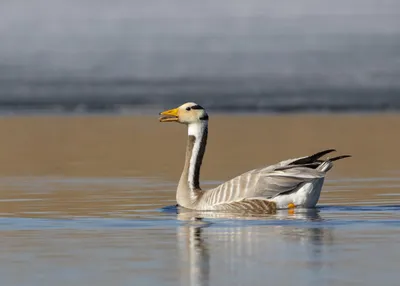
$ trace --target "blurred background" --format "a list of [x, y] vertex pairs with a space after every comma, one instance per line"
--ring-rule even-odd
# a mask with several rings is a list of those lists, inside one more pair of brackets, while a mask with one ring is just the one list
[[130, 113], [152, 111], [162, 106], [172, 106], [188, 101], [197, 101], [212, 110], [223, 112], [339, 112], [394, 111], [400, 109], [400, 0], [320, 0], [276, 1], [254, 0], [185, 1], [123, 0], [108, 1], [92, 0], [69, 1], [59, 0], [2, 0], [0, 4], [0, 107], [1, 113], [28, 112], [84, 112]]
[[[226, 285], [265, 285], [266, 280], [276, 285], [381, 285], [398, 285], [398, 263], [400, 255], [400, 132], [400, 0], [23, 0], [0, 0], [0, 238], [0, 269], [1, 285], [33, 286], [120, 285], [189, 285], [193, 286]], [[334, 155], [352, 154], [352, 158], [336, 162], [326, 179], [317, 210], [282, 211], [275, 215], [255, 217], [176, 212], [176, 188], [185, 158], [186, 131], [183, 125], [158, 123], [158, 112], [192, 100], [204, 106], [211, 115], [208, 146], [201, 172], [201, 187], [208, 189], [252, 169], [333, 148], [339, 151]]]

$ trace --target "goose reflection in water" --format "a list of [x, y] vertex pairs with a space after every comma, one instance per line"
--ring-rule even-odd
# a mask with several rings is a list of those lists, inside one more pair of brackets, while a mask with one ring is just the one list
[[[191, 211], [180, 211], [177, 218], [185, 223], [178, 229], [178, 240], [180, 255], [181, 285], [203, 286], [212, 285], [264, 285], [268, 276], [269, 282], [274, 282], [271, 276], [276, 278], [289, 267], [299, 268], [305, 268], [312, 272], [318, 272], [324, 260], [323, 246], [333, 242], [332, 228], [324, 228], [321, 222], [323, 221], [317, 209], [311, 209], [290, 214], [286, 211], [272, 215], [258, 216], [223, 213]], [[289, 276], [282, 280], [291, 281]]]

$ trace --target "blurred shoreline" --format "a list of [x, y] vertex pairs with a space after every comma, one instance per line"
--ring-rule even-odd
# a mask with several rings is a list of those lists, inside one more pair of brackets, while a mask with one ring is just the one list
[[[400, 111], [400, 90], [388, 89], [352, 90], [315, 90], [293, 91], [288, 90], [275, 92], [258, 93], [241, 91], [232, 92], [212, 93], [191, 92], [187, 93], [181, 92], [159, 95], [155, 93], [151, 95], [94, 96], [77, 96], [71, 95], [63, 97], [62, 95], [52, 97], [44, 96], [36, 96], [29, 98], [8, 97], [0, 98], [0, 116], [9, 115], [72, 115], [95, 114], [112, 114], [119, 115], [130, 114], [134, 115], [141, 114], [151, 114], [160, 109], [178, 106], [185, 102], [192, 101], [206, 107], [209, 111], [219, 114], [318, 114], [325, 113], [329, 114], [368, 113], [391, 113]], [[102, 93], [106, 93], [106, 88]]]
[[15, 0], [1, 2], [0, 9], [0, 114], [46, 113], [61, 114], [104, 113], [123, 114], [144, 113], [148, 110], [178, 105], [183, 102], [194, 101], [206, 107], [210, 112], [237, 113], [316, 113], [391, 112], [400, 111], [400, 2], [388, 0], [318, 1], [266, 1], [258, 0], [242, 1], [220, 0], [208, 3], [184, 2], [176, 0], [151, 2], [122, 0], [117, 3], [83, 0], [78, 2], [45, 0], [37, 2]]

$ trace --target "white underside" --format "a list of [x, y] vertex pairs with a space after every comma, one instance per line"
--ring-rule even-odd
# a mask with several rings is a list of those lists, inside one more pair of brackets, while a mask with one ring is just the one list
[[321, 178], [314, 181], [305, 184], [297, 191], [287, 195], [281, 195], [276, 197], [270, 200], [277, 204], [277, 209], [287, 209], [289, 204], [294, 204], [296, 207], [311, 208], [315, 207], [319, 199], [324, 179], [325, 178]]

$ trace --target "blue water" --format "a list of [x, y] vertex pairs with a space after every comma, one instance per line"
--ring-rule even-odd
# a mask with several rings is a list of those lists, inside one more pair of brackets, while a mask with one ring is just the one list
[[[154, 228], [161, 229], [181, 226], [186, 224], [195, 223], [194, 218], [198, 219], [208, 227], [235, 226], [252, 226], [256, 225], [269, 226], [295, 226], [307, 228], [330, 227], [358, 227], [374, 225], [378, 227], [400, 227], [400, 205], [378, 206], [365, 207], [363, 206], [329, 206], [323, 205], [315, 209], [303, 210], [297, 210], [295, 214], [288, 214], [287, 211], [280, 211], [276, 214], [254, 215], [247, 215], [206, 213], [189, 212], [188, 216], [184, 215], [179, 216], [179, 209], [174, 206], [168, 206], [164, 208], [156, 210], [148, 210], [150, 214], [143, 211], [142, 219], [116, 218], [75, 217], [70, 219], [60, 218], [49, 219], [45, 218], [34, 218], [0, 217], [0, 231], [7, 230], [61, 230], [65, 229], [88, 230], [115, 228], [119, 229], [128, 228], [150, 229]], [[232, 215], [236, 218], [231, 220]]]
[[265, 282], [283, 285], [295, 284], [300, 285], [320, 284], [325, 285], [375, 285], [379, 282], [385, 285], [397, 285], [397, 263], [400, 252], [398, 245], [400, 241], [400, 206], [388, 206], [361, 207], [357, 206], [323, 206], [313, 210], [296, 211], [294, 215], [283, 212], [272, 216], [230, 219], [202, 217], [198, 215], [180, 217], [175, 206], [159, 209], [153, 209], [150, 215], [143, 214], [141, 219], [74, 218], [70, 219], [0, 218], [0, 231], [2, 235], [0, 271], [4, 285], [73, 285], [77, 283], [87, 285], [143, 285], [147, 283], [153, 285], [265, 285]]

